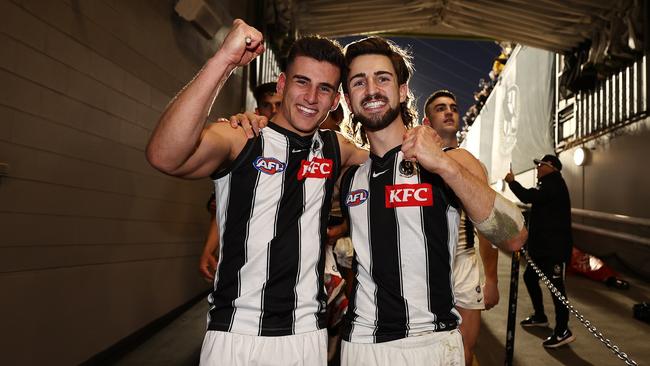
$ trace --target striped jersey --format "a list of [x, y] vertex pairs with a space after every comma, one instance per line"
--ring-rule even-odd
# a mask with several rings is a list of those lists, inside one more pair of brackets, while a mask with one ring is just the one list
[[475, 240], [476, 238], [474, 230], [474, 226], [472, 222], [466, 214], [464, 210], [461, 210], [459, 233], [458, 246], [457, 244], [456, 255], [472, 255], [476, 253], [475, 246]]
[[276, 336], [298, 334], [322, 329], [325, 321], [326, 299], [323, 280], [324, 254], [322, 250], [326, 237], [326, 228], [333, 187], [340, 170], [340, 151], [335, 133], [328, 131], [316, 131], [312, 136], [302, 137], [270, 122], [256, 138], [250, 139], [228, 169], [213, 174], [216, 196], [216, 211], [220, 237], [220, 258], [215, 277], [214, 288], [208, 297], [210, 308], [208, 316], [208, 329], [251, 335]]
[[460, 316], [455, 309], [452, 284], [452, 270], [453, 256], [458, 238], [459, 211], [456, 197], [439, 176], [420, 168], [416, 163], [403, 162], [403, 154], [399, 145], [380, 158], [372, 154], [367, 162], [360, 166], [351, 168], [344, 177], [341, 189], [342, 205], [350, 220], [350, 234], [355, 250], [353, 268], [357, 277], [349, 305], [343, 334], [346, 341], [360, 343], [380, 343], [415, 335], [422, 332], [452, 329], [459, 323]]

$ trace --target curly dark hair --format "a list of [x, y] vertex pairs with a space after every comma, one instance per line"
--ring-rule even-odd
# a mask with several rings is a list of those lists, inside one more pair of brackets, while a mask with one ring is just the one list
[[[407, 84], [413, 74], [414, 70], [411, 54], [391, 41], [380, 37], [374, 36], [350, 43], [346, 46], [344, 51], [346, 66], [343, 70], [343, 89], [344, 93], [349, 94], [349, 89], [348, 80], [350, 63], [357, 57], [370, 54], [379, 55], [383, 55], [389, 58], [396, 73], [399, 85]], [[418, 117], [417, 111], [414, 106], [414, 97], [411, 91], [407, 90], [406, 100], [400, 104], [400, 112], [404, 125], [410, 129], [415, 125]], [[368, 143], [364, 129], [360, 122], [352, 115], [349, 121], [350, 125], [348, 130], [353, 134], [352, 138], [363, 146]]]

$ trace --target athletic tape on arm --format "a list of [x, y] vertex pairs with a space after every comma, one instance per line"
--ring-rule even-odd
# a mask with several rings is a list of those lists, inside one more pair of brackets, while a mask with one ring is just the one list
[[516, 205], [501, 195], [497, 193], [495, 199], [493, 208], [488, 218], [479, 223], [472, 221], [477, 229], [486, 239], [492, 243], [498, 244], [503, 243], [517, 236], [521, 231], [524, 226], [524, 219], [522, 213]]

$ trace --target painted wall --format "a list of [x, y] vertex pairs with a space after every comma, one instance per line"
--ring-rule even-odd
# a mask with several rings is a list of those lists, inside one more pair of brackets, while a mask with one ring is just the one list
[[[9, 164], [9, 176], [0, 178], [0, 358], [5, 365], [52, 364], [78, 364], [206, 290], [207, 286], [198, 276], [197, 265], [208, 221], [205, 205], [211, 187], [209, 181], [185, 181], [163, 175], [149, 166], [143, 154], [148, 137], [166, 104], [214, 52], [219, 42], [203, 39], [192, 26], [173, 15], [174, 1], [146, 0], [4, 0], [0, 4], [0, 163]], [[240, 72], [233, 76], [213, 109], [214, 115], [229, 115], [240, 110], [244, 88]], [[236, 17], [245, 17], [247, 2], [224, 2]]]

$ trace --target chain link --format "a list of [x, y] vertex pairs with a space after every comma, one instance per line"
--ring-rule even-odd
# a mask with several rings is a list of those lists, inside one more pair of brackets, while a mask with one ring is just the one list
[[528, 263], [534, 270], [542, 281], [549, 289], [554, 296], [560, 300], [560, 302], [569, 309], [589, 332], [615, 354], [620, 360], [624, 361], [626, 365], [635, 366], [639, 365], [616, 345], [603, 335], [599, 330], [576, 309], [570, 303], [566, 297], [553, 285], [547, 277], [532, 260], [526, 250], [522, 247], [521, 251], [524, 255]]

